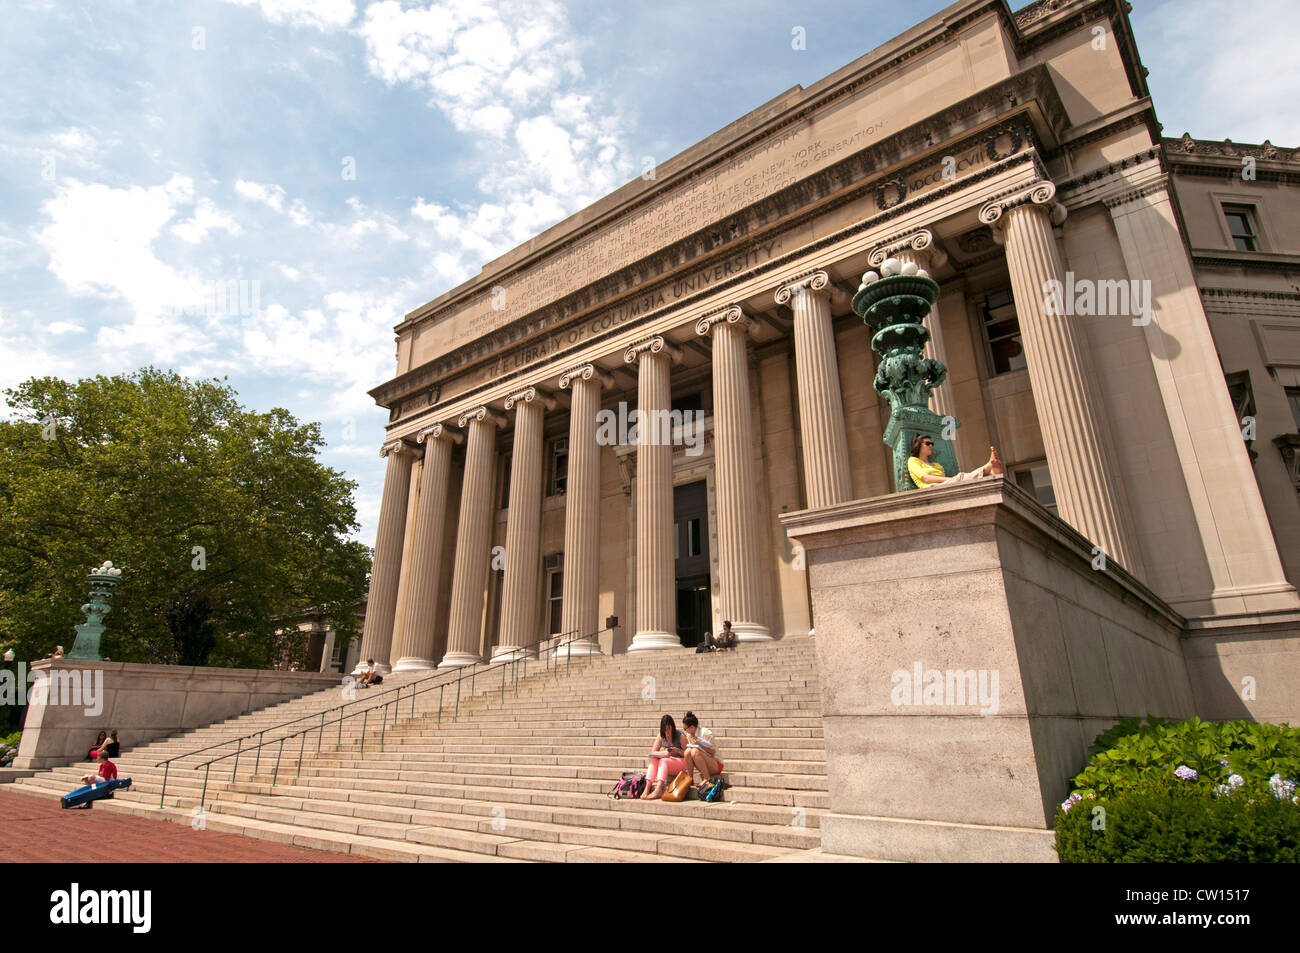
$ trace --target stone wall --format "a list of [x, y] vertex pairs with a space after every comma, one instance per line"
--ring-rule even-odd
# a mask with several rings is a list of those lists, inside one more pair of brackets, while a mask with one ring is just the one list
[[[33, 662], [32, 671], [46, 673], [50, 680], [49, 704], [30, 698], [18, 756], [13, 767], [43, 769], [84, 760], [100, 730], [117, 729], [124, 750], [185, 730], [202, 727], [339, 684], [339, 675], [313, 672], [291, 672], [66, 660]], [[68, 695], [65, 688], [75, 683], [80, 694]]]
[[1018, 488], [1002, 480], [987, 480], [936, 490], [892, 495], [783, 516], [786, 527], [807, 549], [823, 699], [831, 814], [822, 821], [823, 845], [828, 851], [899, 860], [1053, 860], [1051, 827], [1056, 809], [1097, 734], [1122, 716], [1190, 717], [1195, 697], [1180, 643], [1183, 620], [1123, 569], [1111, 564], [1095, 569], [1091, 544]]

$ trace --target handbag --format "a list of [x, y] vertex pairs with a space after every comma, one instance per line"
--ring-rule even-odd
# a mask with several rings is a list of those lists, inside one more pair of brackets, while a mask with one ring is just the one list
[[683, 770], [675, 777], [662, 796], [662, 800], [672, 802], [684, 801], [691, 786], [691, 776]]

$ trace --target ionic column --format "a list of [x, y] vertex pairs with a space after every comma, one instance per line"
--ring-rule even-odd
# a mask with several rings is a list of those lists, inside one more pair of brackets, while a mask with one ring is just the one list
[[492, 497], [494, 482], [496, 428], [506, 422], [502, 416], [483, 406], [460, 416], [458, 423], [462, 429], [468, 427], [467, 447], [452, 585], [447, 651], [438, 668], [468, 666], [481, 660], [480, 649], [492, 521]]
[[1041, 181], [1011, 195], [987, 203], [978, 214], [986, 224], [1000, 223], [1021, 337], [1060, 516], [1135, 576], [1144, 574], [1119, 480], [1119, 474], [1102, 404], [1099, 400], [1083, 333], [1068, 316], [1048, 312], [1048, 281], [1064, 282], [1065, 278], [1052, 227], [1054, 183]]
[[[890, 256], [902, 262], [912, 262], [932, 276], [947, 260], [947, 254], [934, 244], [932, 231], [925, 229], [920, 229], [890, 240], [875, 248], [869, 255], [868, 262], [876, 271]], [[947, 366], [946, 350], [944, 345], [937, 303], [924, 318], [924, 325], [931, 334], [924, 350], [925, 357], [937, 360]], [[930, 409], [939, 416], [956, 418], [955, 406], [949, 381], [946, 380], [931, 392]]]
[[435, 615], [444, 541], [453, 445], [463, 440], [463, 435], [439, 422], [417, 433], [417, 442], [424, 443], [424, 455], [408, 576], [404, 619], [393, 671], [435, 669]]
[[361, 646], [361, 662], [373, 657], [383, 672], [388, 673], [397, 601], [413, 453], [403, 439], [397, 439], [384, 444], [380, 453], [387, 463]]
[[527, 647], [536, 641], [540, 562], [540, 534], [542, 491], [542, 452], [543, 410], [555, 406], [552, 399], [530, 386], [506, 397], [505, 410], [515, 410], [516, 418], [511, 461], [511, 475], [499, 641], [493, 652], [493, 661], [518, 658], [522, 653], [534, 658], [535, 650]]
[[680, 648], [680, 640], [676, 632], [675, 562], [673, 540], [672, 437], [663, 432], [669, 428], [670, 396], [670, 361], [679, 357], [679, 352], [659, 335], [628, 348], [625, 354], [626, 363], [639, 363], [636, 520], [637, 528], [637, 577], [636, 632], [628, 651]]
[[697, 334], [712, 337], [712, 357], [714, 408], [715, 474], [718, 530], [720, 609], [724, 618], [731, 620], [739, 641], [771, 640], [770, 628], [759, 621], [763, 604], [758, 556], [760, 535], [753, 451], [753, 435], [746, 338], [754, 323], [737, 306], [702, 318], [696, 323]]
[[565, 507], [565, 556], [562, 580], [562, 628], [567, 636], [576, 634], [584, 638], [569, 645], [569, 651], [575, 656], [601, 654], [595, 638], [599, 623], [599, 573], [600, 459], [596, 433], [601, 387], [612, 383], [612, 378], [589, 363], [568, 370], [559, 379], [559, 388], [572, 387], [570, 418], [568, 470]]
[[806, 502], [810, 509], [849, 501], [852, 495], [846, 431], [829, 297], [830, 278], [825, 271], [816, 271], [780, 287], [776, 294], [777, 304], [789, 304], [794, 313], [794, 332], [800, 421], [802, 433]]

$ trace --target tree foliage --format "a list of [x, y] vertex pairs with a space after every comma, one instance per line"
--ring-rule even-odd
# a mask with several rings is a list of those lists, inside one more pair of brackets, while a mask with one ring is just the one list
[[42, 658], [58, 643], [70, 650], [88, 591], [86, 572], [107, 558], [122, 569], [100, 653], [117, 661], [262, 668], [305, 655], [305, 641], [293, 627], [307, 608], [317, 609], [345, 639], [355, 634], [370, 561], [368, 548], [346, 538], [358, 526], [352, 496], [356, 484], [315, 460], [323, 442], [317, 423], [301, 424], [283, 408], [260, 414], [243, 409], [231, 388], [219, 380], [190, 380], [149, 367], [131, 375], [85, 379], [72, 383], [54, 378], [33, 379], [5, 392], [14, 419], [0, 423], [0, 646], [12, 646], [19, 657]]

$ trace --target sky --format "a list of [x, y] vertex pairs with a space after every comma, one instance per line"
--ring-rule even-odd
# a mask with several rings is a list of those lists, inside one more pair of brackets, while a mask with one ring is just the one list
[[[378, 453], [387, 416], [366, 393], [395, 374], [394, 327], [406, 313], [479, 272], [480, 266], [795, 85], [810, 85], [946, 6], [936, 0], [686, 2], [411, 0], [5, 0], [0, 51], [0, 389], [34, 376], [78, 377], [129, 372], [150, 364], [194, 377], [226, 377], [249, 409], [279, 407], [320, 424], [327, 443], [321, 460], [357, 481], [358, 539], [373, 546], [384, 473]], [[1300, 146], [1300, 72], [1292, 68], [1300, 0], [1135, 0], [1131, 18], [1165, 134]]]

